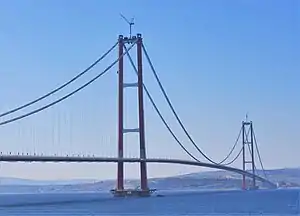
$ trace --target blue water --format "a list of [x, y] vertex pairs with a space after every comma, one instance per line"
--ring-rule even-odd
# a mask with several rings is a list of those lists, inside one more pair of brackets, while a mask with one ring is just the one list
[[148, 198], [112, 198], [109, 194], [99, 193], [53, 194], [4, 194], [0, 195], [0, 215], [14, 215], [18, 216], [23, 215], [53, 215], [58, 216], [69, 215], [80, 216], [103, 215], [198, 215], [287, 215], [300, 215], [300, 203], [299, 199], [300, 195], [300, 190], [267, 190], [265, 191], [239, 191], [207, 192], [160, 192], [164, 197], [155, 196]]

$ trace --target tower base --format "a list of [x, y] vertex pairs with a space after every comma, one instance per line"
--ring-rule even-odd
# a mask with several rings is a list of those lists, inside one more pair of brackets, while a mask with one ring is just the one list
[[156, 191], [156, 189], [140, 190], [142, 189], [126, 189], [122, 190], [114, 189], [110, 191], [114, 196], [115, 197], [149, 197], [153, 194], [152, 193]]

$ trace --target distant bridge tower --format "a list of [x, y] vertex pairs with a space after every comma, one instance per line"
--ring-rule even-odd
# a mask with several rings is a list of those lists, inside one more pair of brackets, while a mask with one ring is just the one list
[[[119, 66], [118, 75], [118, 157], [123, 159], [123, 142], [125, 133], [139, 133], [140, 159], [146, 159], [145, 138], [144, 114], [143, 95], [143, 78], [142, 55], [142, 43], [143, 43], [141, 34], [137, 34], [137, 36], [127, 37], [123, 37], [123, 35], [119, 35], [118, 44], [119, 42], [119, 61], [118, 68]], [[124, 162], [118, 162], [117, 173], [117, 187], [111, 192], [116, 196], [130, 196], [134, 195], [139, 196], [149, 196], [153, 190], [148, 189], [147, 173], [147, 169], [146, 162], [140, 162], [140, 172], [141, 176], [140, 181], [140, 189], [137, 190], [127, 189], [124, 188]], [[124, 88], [134, 87], [138, 89], [138, 112], [139, 123], [138, 128], [124, 128], [124, 118], [123, 114], [124, 106], [123, 108]], [[124, 83], [123, 58], [124, 58], [123, 54], [125, 49], [124, 45], [136, 43], [137, 49], [137, 65], [138, 79], [136, 83]]]
[[[246, 121], [243, 121], [242, 124], [242, 140], [243, 166], [243, 171], [247, 171], [248, 170], [247, 168], [249, 164], [250, 164], [252, 172], [253, 175], [255, 175], [255, 168], [254, 145], [254, 139], [253, 126], [252, 121], [248, 121], [246, 117]], [[245, 189], [249, 188], [246, 184], [246, 177], [247, 176], [243, 175], [242, 184], [242, 188]], [[252, 177], [252, 184], [250, 188], [253, 189], [257, 188], [256, 187], [256, 181], [255, 176]]]

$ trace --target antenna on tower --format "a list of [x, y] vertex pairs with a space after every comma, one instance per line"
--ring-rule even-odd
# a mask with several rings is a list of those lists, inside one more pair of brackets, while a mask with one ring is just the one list
[[248, 111], [246, 114], [246, 122], [248, 122]]
[[134, 18], [131, 18], [131, 21], [128, 21], [128, 19], [120, 13], [120, 15], [129, 25], [130, 32], [129, 33], [129, 38], [131, 38], [132, 31], [132, 27], [134, 24]]

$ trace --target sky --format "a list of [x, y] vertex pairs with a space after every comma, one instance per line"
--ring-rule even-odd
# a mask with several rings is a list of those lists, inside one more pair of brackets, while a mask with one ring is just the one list
[[[88, 66], [116, 43], [119, 34], [128, 35], [130, 29], [119, 14], [135, 19], [133, 34], [141, 33], [145, 47], [164, 86], [175, 108], [197, 145], [210, 157], [217, 161], [222, 161], [234, 143], [246, 114], [253, 124], [264, 166], [269, 169], [300, 166], [299, 124], [300, 120], [300, 88], [299, 84], [300, 76], [300, 1], [259, 0], [167, 1], [120, 1], [76, 0], [72, 1], [46, 0], [19, 0], [7, 1], [1, 0], [0, 5], [0, 69], [1, 73], [0, 86], [0, 113], [4, 112], [46, 93], [70, 79]], [[31, 117], [0, 127], [1, 152], [48, 154], [92, 154], [102, 156], [115, 156], [117, 152], [117, 67], [113, 67], [108, 73], [93, 84], [64, 102]], [[112, 164], [43, 164], [1, 163], [0, 168], [0, 176], [7, 176], [37, 179], [66, 179], [75, 178], [112, 179], [116, 177], [116, 166]], [[152, 157], [189, 159], [168, 133], [145, 97], [146, 134], [147, 156]], [[144, 57], [144, 81], [169, 124], [189, 150], [202, 160], [201, 156], [193, 147], [177, 123], [161, 93]], [[2, 121], [25, 113], [57, 99], [83, 84], [102, 71], [118, 58], [116, 49], [88, 74], [64, 90], [29, 108], [0, 119]], [[148, 165], [149, 177], [167, 176], [206, 170], [202, 168], [168, 165]], [[125, 128], [133, 128], [137, 126], [137, 110], [136, 89], [125, 89]], [[125, 157], [138, 157], [138, 138], [134, 133], [125, 137]], [[134, 82], [136, 78], [132, 69], [126, 59], [125, 66], [125, 82]], [[126, 178], [138, 178], [138, 165], [126, 165]], [[242, 162], [240, 158], [233, 166], [241, 168]], [[135, 49], [130, 52], [135, 59]], [[239, 141], [238, 149], [242, 145]]]

